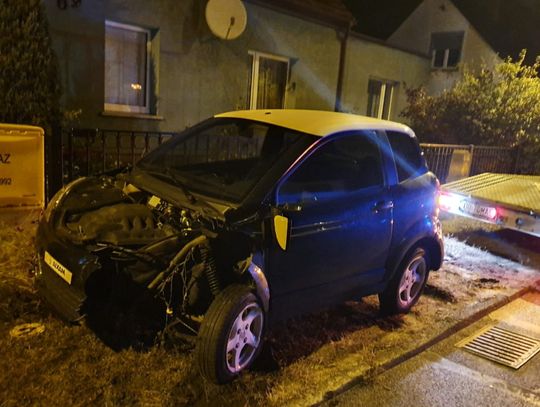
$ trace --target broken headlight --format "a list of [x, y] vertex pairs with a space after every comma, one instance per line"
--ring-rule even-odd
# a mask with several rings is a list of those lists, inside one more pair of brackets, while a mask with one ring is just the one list
[[86, 178], [82, 177], [66, 185], [54, 194], [50, 201], [48, 203], [43, 213], [43, 217], [48, 224], [51, 217], [55, 210], [60, 204], [64, 199], [67, 194], [71, 191], [74, 186], [78, 184]]

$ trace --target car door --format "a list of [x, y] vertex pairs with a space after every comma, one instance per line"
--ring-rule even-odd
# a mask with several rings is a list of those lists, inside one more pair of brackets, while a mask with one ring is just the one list
[[[299, 303], [310, 298], [322, 303], [332, 302], [359, 293], [358, 289], [381, 281], [390, 243], [392, 223], [392, 204], [385, 182], [380, 136], [373, 130], [337, 135], [321, 140], [314, 150], [282, 180], [276, 191], [274, 218], [274, 228], [277, 243], [270, 248], [269, 265], [272, 271], [272, 296], [279, 297], [290, 296], [286, 304]], [[284, 239], [280, 234], [285, 223], [288, 234]]]

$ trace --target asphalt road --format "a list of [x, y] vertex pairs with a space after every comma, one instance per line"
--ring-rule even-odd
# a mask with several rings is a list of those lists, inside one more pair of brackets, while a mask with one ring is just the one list
[[375, 377], [370, 381], [358, 385], [323, 403], [324, 406], [379, 406], [390, 407], [394, 406], [421, 407], [453, 406], [474, 407], [484, 406], [499, 407], [540, 406], [540, 352], [517, 370], [493, 362], [472, 354], [455, 345], [486, 326], [497, 325], [540, 339], [540, 292], [534, 292], [526, 295], [501, 308], [415, 357]]

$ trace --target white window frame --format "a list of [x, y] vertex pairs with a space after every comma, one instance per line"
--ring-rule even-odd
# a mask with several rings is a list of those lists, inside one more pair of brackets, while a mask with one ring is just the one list
[[432, 56], [431, 67], [434, 69], [441, 69], [456, 68], [456, 66], [454, 66], [448, 67], [449, 50], [447, 47], [444, 51], [443, 63], [442, 66], [436, 66], [435, 63], [436, 55], [437, 51], [442, 51], [439, 49], [440, 50], [434, 49], [432, 51]]
[[151, 45], [151, 30], [133, 25], [121, 23], [109, 20], [105, 20], [105, 26], [138, 32], [142, 32], [146, 34], [147, 41], [146, 42], [145, 76], [145, 97], [144, 106], [127, 105], [123, 104], [108, 103], [104, 103], [104, 111], [109, 112], [138, 113], [150, 114], [150, 89], [151, 91], [150, 81]]
[[[438, 48], [440, 49], [433, 48], [431, 52], [431, 68], [435, 70], [454, 70], [458, 69], [458, 64], [462, 61], [463, 57], [463, 51], [465, 39], [466, 32], [462, 31], [457, 31], [454, 33], [462, 33], [463, 35], [462, 40], [459, 51], [460, 53], [459, 59], [456, 65], [448, 66], [448, 62], [450, 50], [450, 48]], [[443, 62], [442, 66], [435, 66], [436, 52], [438, 51], [444, 51]], [[431, 41], [433, 41], [433, 34], [442, 34], [446, 32], [431, 32]], [[455, 32], [451, 31], [447, 33], [451, 34]]]
[[287, 75], [284, 93], [283, 107], [285, 107], [287, 102], [287, 85], [289, 81], [290, 69], [290, 58], [272, 54], [257, 51], [249, 50], [247, 53], [253, 57], [251, 72], [251, 80], [250, 99], [249, 108], [253, 110], [253, 109], [257, 109], [259, 69], [260, 60], [261, 56], [263, 58], [270, 59], [281, 62], [285, 62], [287, 65]]
[[[379, 101], [377, 110], [377, 114], [376, 118], [381, 119], [390, 120], [392, 112], [392, 107], [394, 100], [394, 92], [397, 85], [396, 81], [387, 80], [376, 78], [369, 78], [369, 81], [376, 81], [381, 83], [381, 92], [379, 97]], [[383, 118], [384, 108], [384, 102], [386, 98], [386, 93], [390, 91], [389, 99], [388, 112], [387, 117]], [[368, 92], [368, 99], [371, 95]]]

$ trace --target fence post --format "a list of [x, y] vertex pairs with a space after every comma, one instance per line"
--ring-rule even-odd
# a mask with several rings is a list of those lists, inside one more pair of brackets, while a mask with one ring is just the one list
[[62, 149], [62, 130], [60, 126], [53, 126], [49, 134], [45, 134], [45, 147], [46, 169], [46, 175], [45, 180], [46, 196], [47, 202], [62, 186], [62, 173], [61, 169], [62, 161], [61, 157]]
[[521, 149], [519, 145], [518, 144], [515, 148], [515, 152], [514, 155], [515, 159], [514, 166], [514, 172], [515, 174], [519, 174], [519, 160], [521, 152]]
[[131, 165], [133, 165], [135, 160], [135, 135], [134, 131], [131, 131], [130, 139], [131, 157]]
[[120, 131], [117, 131], [116, 134], [116, 159], [115, 168], [119, 168], [120, 166]]
[[470, 159], [470, 163], [467, 177], [468, 176], [470, 177], [473, 170], [474, 158], [474, 148], [475, 148], [473, 144], [471, 144], [469, 145]]
[[91, 136], [89, 132], [87, 132], [86, 135], [86, 145], [85, 143], [86, 151], [86, 176], [90, 175], [90, 138]]
[[71, 128], [68, 139], [69, 164], [68, 173], [68, 181], [72, 181], [74, 176], [74, 156], [73, 139], [75, 135], [75, 129]]
[[106, 148], [105, 131], [101, 131], [98, 129], [96, 129], [96, 133], [97, 132], [99, 131], [101, 135], [101, 144], [102, 164], [102, 172], [105, 172], [106, 166]]

